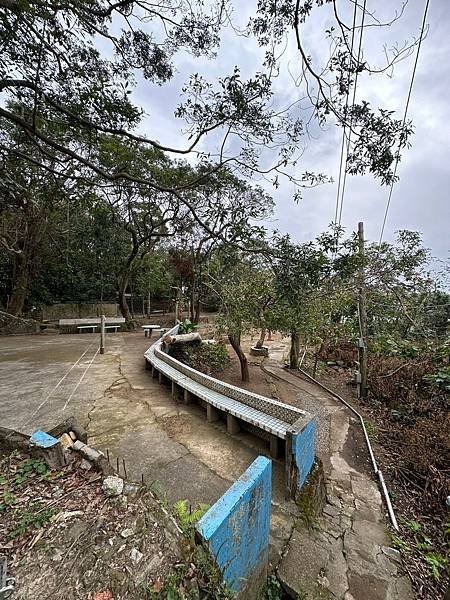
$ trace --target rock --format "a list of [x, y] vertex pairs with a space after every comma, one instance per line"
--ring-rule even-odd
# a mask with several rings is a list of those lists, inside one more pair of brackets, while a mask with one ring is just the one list
[[102, 487], [103, 491], [107, 497], [113, 497], [118, 496], [122, 493], [124, 485], [124, 481], [120, 477], [114, 476], [107, 476], [103, 481]]
[[82, 517], [84, 514], [84, 512], [80, 510], [75, 510], [77, 511], [66, 511], [62, 513], [58, 517], [57, 521], [63, 521], [76, 517]]
[[132, 499], [136, 496], [139, 490], [139, 486], [135, 484], [130, 483], [126, 483], [124, 487], [124, 489], [123, 493], [128, 497]]
[[99, 452], [90, 447], [86, 445], [83, 446], [85, 447], [81, 449], [81, 451], [82, 455], [87, 459], [93, 462], [97, 462], [102, 455]]
[[54, 553], [51, 556], [51, 560], [54, 562], [61, 562], [61, 561], [63, 557], [62, 551], [59, 549], [55, 549]]
[[130, 555], [131, 559], [135, 564], [139, 564], [143, 557], [143, 555], [140, 551], [135, 548], [132, 548]]
[[69, 435], [72, 440], [75, 441], [77, 440], [77, 437], [74, 431], [69, 431]]
[[85, 470], [89, 470], [92, 468], [92, 464], [87, 459], [83, 458], [80, 464], [80, 468]]
[[85, 445], [84, 443], [79, 440], [76, 440], [73, 445], [73, 449], [78, 450], [76, 451], [81, 451], [81, 450]]
[[131, 528], [127, 528], [123, 530], [122, 530], [121, 534], [120, 534], [122, 538], [126, 539], [134, 535], [134, 530]]
[[111, 503], [112, 503], [116, 506], [123, 509], [127, 508], [128, 504], [128, 500], [126, 495], [122, 495], [115, 497], [111, 498]]
[[393, 548], [385, 546], [383, 546], [382, 549], [383, 553], [387, 556], [392, 560], [396, 562], [401, 564], [402, 562], [401, 553], [397, 550]]
[[59, 439], [60, 443], [64, 449], [67, 449], [73, 446], [73, 441], [69, 434], [65, 433], [61, 435]]

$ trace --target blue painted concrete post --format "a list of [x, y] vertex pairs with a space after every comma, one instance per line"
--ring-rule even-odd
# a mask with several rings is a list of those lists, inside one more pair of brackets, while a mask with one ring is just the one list
[[304, 425], [300, 431], [293, 434], [291, 444], [291, 450], [297, 473], [297, 488], [300, 489], [304, 484], [308, 475], [312, 468], [315, 460], [316, 430], [317, 428], [315, 419], [311, 419]]
[[32, 453], [42, 458], [51, 469], [60, 469], [65, 463], [64, 454], [59, 440], [43, 431], [37, 430], [30, 438], [29, 443]]
[[197, 531], [213, 556], [226, 584], [238, 597], [250, 600], [257, 598], [259, 592], [266, 579], [269, 547], [269, 535], [272, 491], [272, 461], [260, 455], [231, 487], [207, 512], [197, 524]]

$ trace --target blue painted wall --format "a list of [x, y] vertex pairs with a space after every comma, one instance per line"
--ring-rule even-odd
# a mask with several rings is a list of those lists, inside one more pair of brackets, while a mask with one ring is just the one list
[[305, 426], [301, 432], [292, 436], [292, 454], [298, 470], [297, 483], [298, 488], [302, 487], [314, 463], [315, 457], [316, 433], [316, 423], [314, 419]]
[[245, 586], [246, 580], [266, 566], [268, 559], [269, 535], [272, 489], [272, 461], [260, 455], [231, 487], [207, 512], [197, 524], [197, 530], [207, 544], [223, 576], [224, 581], [232, 591], [238, 592]]

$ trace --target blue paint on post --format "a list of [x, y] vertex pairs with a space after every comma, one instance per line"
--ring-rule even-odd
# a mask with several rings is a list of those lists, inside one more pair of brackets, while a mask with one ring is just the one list
[[311, 470], [314, 463], [315, 457], [316, 423], [314, 419], [313, 419], [304, 427], [300, 433], [297, 433], [292, 436], [292, 453], [298, 470], [297, 479], [297, 486], [299, 489], [303, 486], [308, 475]]
[[231, 487], [207, 512], [197, 524], [197, 530], [207, 544], [223, 576], [224, 581], [233, 592], [239, 592], [244, 588], [248, 580], [261, 573], [265, 573], [268, 557], [272, 486], [272, 461], [260, 455]]
[[31, 436], [30, 440], [30, 444], [38, 447], [48, 449], [46, 448], [51, 448], [59, 443], [59, 440], [45, 432], [38, 430]]

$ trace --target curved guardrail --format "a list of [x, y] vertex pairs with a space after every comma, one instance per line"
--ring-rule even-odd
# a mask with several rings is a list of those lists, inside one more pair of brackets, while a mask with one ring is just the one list
[[[286, 465], [286, 485], [290, 496], [294, 495], [296, 489], [302, 487], [314, 463], [315, 449], [316, 423], [310, 414], [300, 409], [221, 381], [198, 371], [169, 355], [164, 349], [164, 339], [160, 338], [153, 343], [144, 355], [147, 366], [153, 370], [154, 374], [158, 373], [161, 382], [166, 378], [172, 382], [172, 393], [174, 398], [183, 390], [185, 402], [189, 403], [193, 398], [198, 398], [206, 407], [208, 421], [217, 421], [222, 414], [226, 414], [228, 432], [232, 434], [237, 433], [243, 422], [253, 432], [270, 441], [270, 453], [274, 458], [279, 455], [283, 442]], [[175, 335], [178, 331], [179, 325], [175, 325], [166, 335]]]

